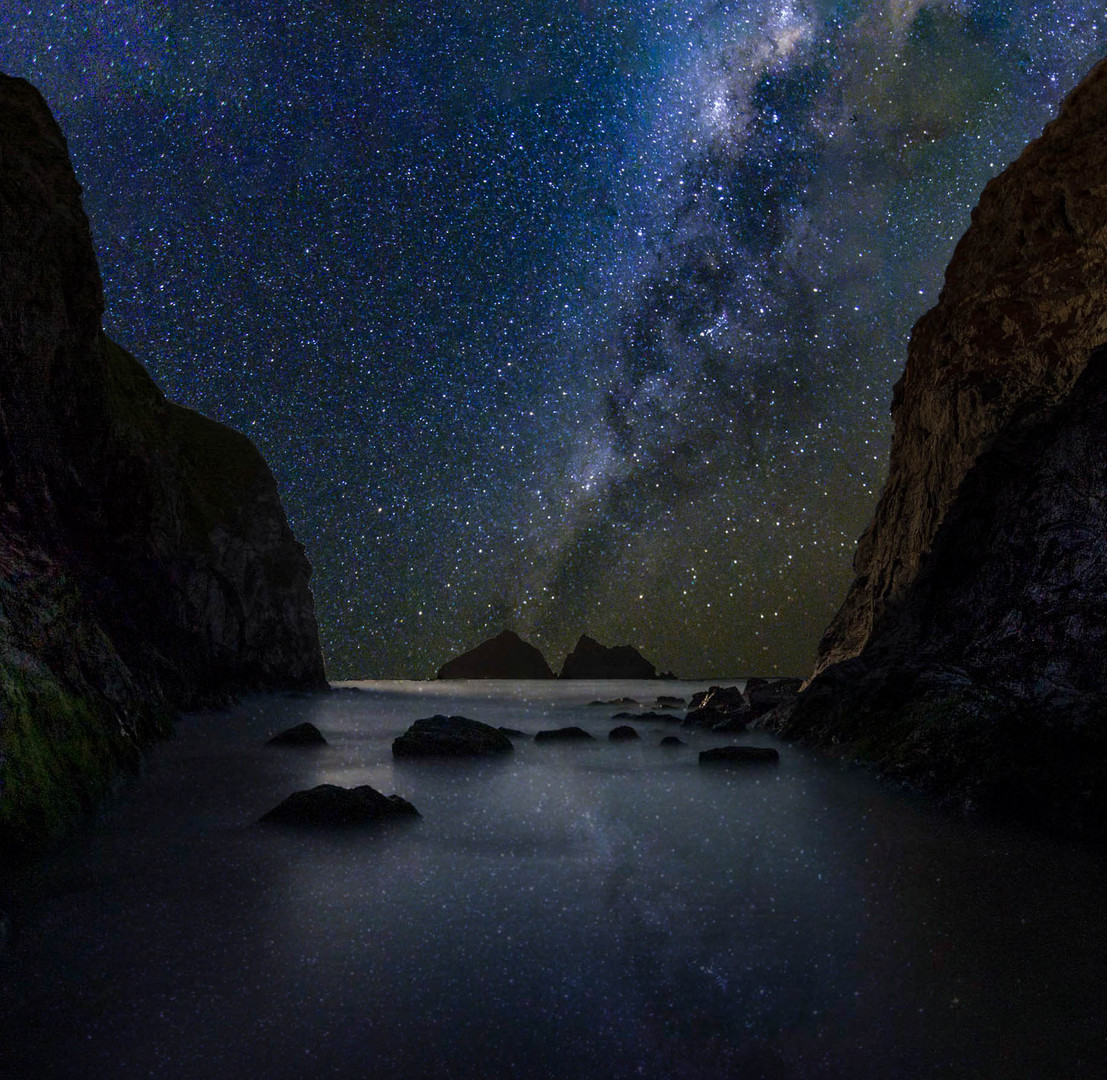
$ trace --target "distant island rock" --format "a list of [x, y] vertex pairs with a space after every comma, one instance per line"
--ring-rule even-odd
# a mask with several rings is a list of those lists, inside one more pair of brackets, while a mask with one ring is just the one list
[[792, 706], [769, 713], [782, 735], [836, 748], [954, 800], [1099, 841], [1107, 837], [1107, 557], [1107, 204], [1107, 63], [1101, 62], [1067, 98], [1057, 117], [1003, 174], [989, 183], [951, 262], [938, 304], [916, 324], [893, 402], [894, 427], [888, 483], [856, 553], [857, 580], [823, 639], [817, 673]]
[[554, 674], [539, 649], [523, 640], [514, 631], [506, 630], [444, 664], [437, 672], [437, 679], [553, 679]]
[[109, 791], [118, 770], [134, 766], [144, 745], [168, 733], [176, 710], [224, 703], [237, 692], [275, 689], [320, 689], [326, 686], [305, 554], [289, 528], [274, 477], [247, 437], [167, 400], [138, 361], [102, 331], [103, 292], [89, 225], [62, 134], [41, 95], [26, 81], [0, 74], [0, 358], [0, 557], [5, 569], [0, 641], [0, 848], [26, 856], [38, 852]]
[[607, 647], [586, 635], [582, 635], [574, 648], [565, 659], [559, 678], [564, 679], [652, 679], [656, 677], [656, 668], [630, 645]]

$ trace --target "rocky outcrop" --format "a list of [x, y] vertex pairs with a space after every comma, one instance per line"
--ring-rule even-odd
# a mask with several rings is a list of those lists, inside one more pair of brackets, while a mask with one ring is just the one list
[[534, 646], [524, 641], [512, 631], [506, 630], [444, 664], [437, 672], [437, 679], [551, 679], [555, 676], [540, 651]]
[[823, 637], [816, 670], [859, 654], [885, 611], [910, 587], [968, 471], [999, 434], [1064, 397], [1082, 371], [1092, 350], [1107, 339], [1107, 141], [1107, 65], [1100, 63], [1064, 103], [1058, 116], [1003, 174], [988, 184], [952, 259], [938, 304], [917, 323], [911, 337], [906, 368], [893, 395], [894, 432], [888, 479], [872, 521], [859, 541], [854, 561], [856, 577], [845, 602]]
[[0, 845], [31, 851], [59, 833], [73, 816], [95, 803], [119, 767], [134, 763], [141, 745], [167, 730], [174, 708], [224, 701], [230, 694], [251, 689], [325, 687], [306, 557], [289, 530], [272, 475], [249, 439], [166, 400], [138, 362], [103, 334], [101, 280], [65, 141], [38, 92], [25, 81], [0, 76], [0, 818]]
[[562, 679], [653, 679], [656, 675], [656, 668], [634, 648], [628, 645], [606, 647], [586, 635], [582, 635], [573, 650], [566, 658], [559, 676]]
[[[954, 259], [939, 306], [917, 326], [900, 392], [889, 484], [858, 558], [874, 577], [859, 581], [828, 636], [823, 668], [794, 703], [769, 715], [782, 734], [837, 748], [948, 797], [1064, 831], [1102, 839], [1107, 836], [1107, 447], [1107, 188], [1107, 143], [1107, 66], [1101, 63], [1068, 99], [1059, 118], [1004, 176], [990, 184]], [[860, 618], [859, 597], [872, 608], [872, 617]]]

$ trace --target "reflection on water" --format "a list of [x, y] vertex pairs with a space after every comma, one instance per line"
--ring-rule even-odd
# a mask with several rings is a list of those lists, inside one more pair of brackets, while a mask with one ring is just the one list
[[[12, 928], [0, 965], [0, 1076], [83, 1078], [510, 1078], [1102, 1077], [1107, 1071], [1104, 1024], [1107, 916], [1100, 905], [1107, 857], [1056, 842], [940, 815], [920, 800], [784, 744], [779, 767], [701, 771], [695, 752], [729, 739], [681, 731], [689, 745], [671, 752], [656, 745], [673, 724], [642, 722], [638, 744], [606, 742], [614, 708], [588, 706], [591, 699], [691, 692], [690, 684], [532, 684], [371, 683], [356, 691], [252, 698], [232, 712], [191, 716], [84, 839], [3, 890]], [[323, 782], [370, 785], [412, 800], [423, 819], [371, 835], [323, 836], [255, 828], [252, 823], [291, 791]], [[506, 762], [393, 762], [389, 742], [415, 718], [436, 712], [460, 713], [525, 731], [576, 723], [602, 737], [592, 744], [552, 745], [520, 740]], [[268, 748], [266, 737], [303, 719], [317, 723], [332, 745], [315, 751]]]

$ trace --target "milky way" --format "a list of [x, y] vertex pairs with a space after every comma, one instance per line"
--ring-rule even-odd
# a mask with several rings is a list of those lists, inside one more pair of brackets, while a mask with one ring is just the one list
[[680, 675], [803, 672], [849, 578], [849, 558], [882, 484], [890, 428], [886, 411], [912, 322], [936, 300], [943, 269], [986, 180], [1013, 159], [1107, 46], [1107, 16], [1092, 4], [900, 0], [829, 3], [701, 2], [447, 3], [14, 3], [0, 0], [0, 69], [36, 83], [67, 133], [105, 278], [106, 329], [141, 359], [170, 396], [249, 433], [269, 460], [315, 569], [314, 588], [330, 676], [426, 675], [452, 654], [509, 625], [543, 648], [556, 668], [578, 633], [635, 645]]

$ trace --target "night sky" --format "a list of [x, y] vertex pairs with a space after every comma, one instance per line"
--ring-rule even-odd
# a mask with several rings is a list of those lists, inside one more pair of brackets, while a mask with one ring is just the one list
[[671, 0], [461, 2], [349, 0], [167, 2], [0, 0], [0, 69], [36, 83], [66, 132], [105, 279], [106, 329], [141, 360], [171, 397], [250, 434], [276, 473], [293, 529], [307, 548], [329, 676], [427, 676], [450, 656], [509, 626], [540, 646], [556, 669], [581, 631], [610, 644], [629, 642], [680, 676], [808, 671], [820, 633], [845, 594], [853, 549], [882, 485], [890, 430], [888, 406], [912, 322], [936, 300], [944, 268], [984, 183], [1016, 156], [1107, 46], [1107, 14], [1101, 4], [1007, 0], [787, 2]]

